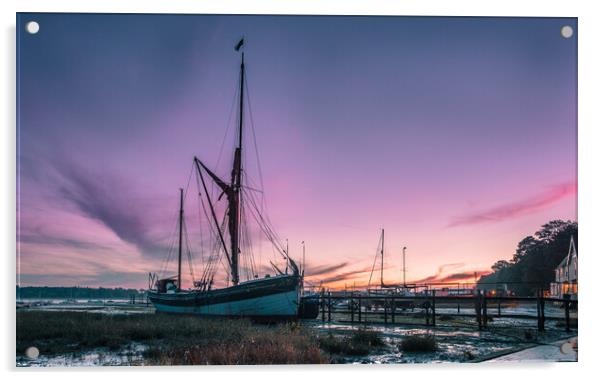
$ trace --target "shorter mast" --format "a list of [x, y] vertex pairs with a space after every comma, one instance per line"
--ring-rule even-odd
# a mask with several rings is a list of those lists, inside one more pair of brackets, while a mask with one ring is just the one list
[[381, 287], [385, 287], [384, 282], [384, 276], [383, 272], [384, 268], [384, 227], [381, 231]]
[[402, 254], [403, 268], [403, 286], [406, 287], [406, 248], [404, 245]]
[[180, 188], [180, 201], [179, 224], [179, 236], [178, 259], [178, 286], [177, 290], [180, 291], [181, 289], [181, 275], [182, 255], [182, 251], [183, 229], [183, 212], [184, 214], [183, 205], [183, 190], [184, 189]]
[[302, 258], [302, 270], [301, 274], [302, 278], [304, 276], [305, 268], [305, 243], [303, 240], [302, 242], [303, 253]]

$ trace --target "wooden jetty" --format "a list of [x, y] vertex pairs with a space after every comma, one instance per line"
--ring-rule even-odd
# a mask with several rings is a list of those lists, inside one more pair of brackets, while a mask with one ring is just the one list
[[[368, 324], [412, 324], [426, 326], [436, 326], [439, 319], [453, 317], [473, 320], [472, 325], [479, 330], [487, 329], [489, 323], [492, 319], [509, 318], [529, 320], [537, 320], [537, 331], [544, 331], [546, 321], [563, 321], [566, 333], [571, 331], [571, 320], [575, 321], [576, 317], [572, 318], [570, 311], [577, 307], [577, 301], [566, 298], [558, 298], [544, 297], [543, 290], [538, 291], [536, 296], [527, 297], [523, 296], [489, 295], [480, 289], [470, 296], [444, 296], [436, 295], [435, 289], [412, 295], [386, 294], [376, 294], [364, 292], [332, 292], [322, 288], [319, 294], [319, 304], [320, 308], [319, 317], [324, 322], [334, 322]], [[511, 312], [504, 310], [506, 305], [518, 305], [535, 306], [535, 315], [529, 313]], [[552, 304], [564, 309], [564, 316], [546, 316], [546, 304]], [[423, 319], [424, 322], [408, 322], [406, 318], [411, 316], [413, 320]], [[455, 313], [446, 312], [442, 314], [442, 308], [455, 310]]]

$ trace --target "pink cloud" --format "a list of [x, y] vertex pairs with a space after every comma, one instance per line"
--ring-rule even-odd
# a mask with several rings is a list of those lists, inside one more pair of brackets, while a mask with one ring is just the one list
[[517, 217], [535, 212], [545, 208], [557, 202], [566, 197], [575, 195], [577, 191], [577, 184], [574, 180], [555, 185], [545, 192], [536, 195], [522, 200], [509, 203], [493, 208], [462, 216], [455, 218], [447, 227], [454, 227], [464, 225], [469, 225], [501, 221]]
[[444, 264], [438, 267], [437, 273], [433, 275], [414, 281], [417, 283], [425, 283], [437, 281], [441, 279], [448, 270], [453, 269], [457, 269], [462, 267], [466, 265], [463, 263], [447, 263], [449, 264]]

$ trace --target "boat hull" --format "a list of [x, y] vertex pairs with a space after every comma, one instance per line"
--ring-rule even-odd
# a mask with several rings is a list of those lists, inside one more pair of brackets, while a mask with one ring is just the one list
[[186, 291], [170, 293], [160, 293], [153, 290], [148, 292], [148, 297], [158, 312], [181, 314], [190, 314], [206, 316], [243, 317], [262, 319], [296, 319], [298, 314], [300, 301], [300, 280], [298, 276], [286, 275], [249, 281], [232, 287], [207, 291]]
[[319, 313], [320, 299], [318, 295], [312, 295], [306, 296], [300, 298], [299, 318], [304, 319], [314, 319], [318, 317]]

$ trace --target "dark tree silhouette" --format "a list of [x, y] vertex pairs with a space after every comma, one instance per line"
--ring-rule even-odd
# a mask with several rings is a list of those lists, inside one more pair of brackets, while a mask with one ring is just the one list
[[578, 222], [570, 221], [554, 220], [545, 224], [532, 236], [526, 237], [519, 242], [515, 254], [510, 262], [501, 260], [492, 265], [493, 274], [481, 277], [479, 281], [479, 289], [495, 289], [494, 283], [507, 283], [508, 289], [519, 295], [533, 295], [537, 289], [547, 288], [551, 282], [555, 280], [554, 270], [568, 253], [571, 237], [573, 237], [577, 248], [578, 234]]

